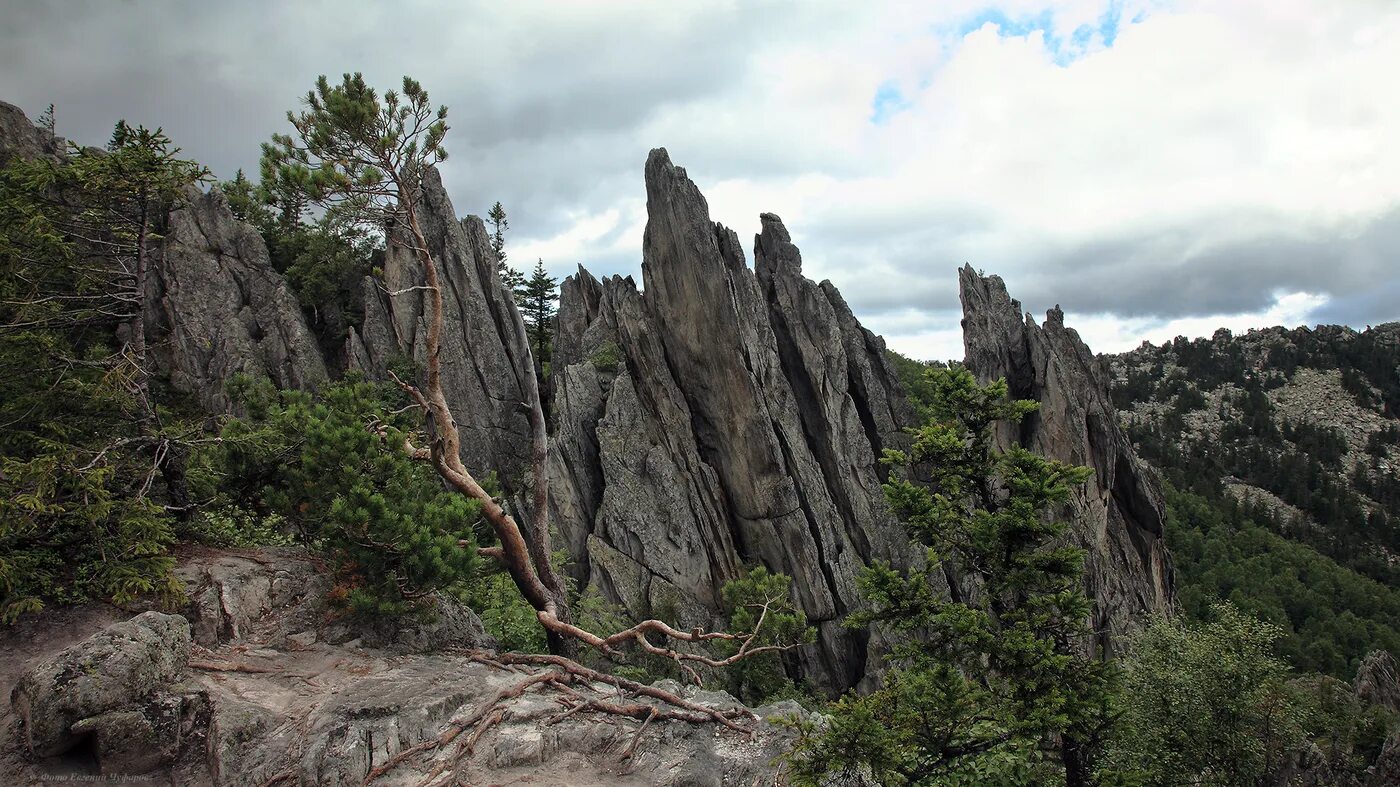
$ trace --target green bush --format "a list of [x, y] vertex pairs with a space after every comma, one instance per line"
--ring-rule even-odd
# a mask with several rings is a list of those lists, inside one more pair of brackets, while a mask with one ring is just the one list
[[[796, 643], [807, 644], [814, 641], [815, 630], [809, 626], [804, 612], [792, 605], [788, 598], [792, 578], [780, 573], [774, 574], [760, 566], [750, 570], [746, 575], [726, 582], [722, 589], [722, 596], [729, 623], [726, 631], [737, 634], [756, 634], [750, 648]], [[786, 674], [778, 651], [769, 651], [739, 661], [726, 669], [729, 692], [748, 705], [755, 706], [786, 699], [794, 699], [806, 705], [815, 704], [815, 699], [809, 687], [800, 687]], [[726, 653], [737, 653], [738, 646], [729, 641]]]
[[590, 357], [590, 363], [599, 371], [607, 373], [616, 373], [620, 368], [623, 361], [623, 355], [618, 345], [611, 341], [605, 341]]
[[[268, 385], [241, 380], [234, 386], [248, 415], [225, 424], [222, 442], [197, 457], [190, 474], [192, 484], [218, 500], [222, 509], [244, 508], [250, 513], [231, 517], [252, 527], [270, 515], [281, 516], [298, 534], [302, 542], [328, 556], [338, 581], [331, 597], [352, 610], [373, 615], [393, 615], [422, 609], [422, 599], [436, 590], [464, 596], [479, 564], [476, 548], [480, 504], [446, 489], [429, 464], [409, 459], [401, 447], [411, 425], [405, 414], [391, 415], [391, 406], [399, 407], [396, 389], [351, 377], [314, 395], [298, 391], [272, 391]], [[232, 539], [257, 539], [256, 529], [228, 537]]]
[[196, 513], [182, 531], [182, 536], [216, 547], [249, 548], [261, 546], [288, 546], [296, 542], [295, 537], [288, 532], [290, 525], [282, 515], [273, 512], [262, 517], [244, 508], [226, 505], [209, 507]]
[[1157, 785], [1192, 784], [1228, 787], [1255, 785], [1280, 768], [1288, 755], [1298, 750], [1306, 735], [1307, 711], [1287, 686], [1288, 666], [1272, 655], [1273, 644], [1283, 633], [1278, 627], [1256, 620], [1228, 605], [1216, 605], [1209, 623], [1157, 620], [1140, 634], [1123, 666], [1123, 686], [1117, 697], [1117, 723], [1103, 760], [1104, 775], [1126, 784]]
[[502, 570], [481, 572], [468, 584], [466, 597], [469, 604], [479, 615], [487, 632], [496, 639], [501, 649], [529, 653], [541, 653], [546, 651], [546, 636], [538, 621], [536, 611], [524, 600], [509, 574]]

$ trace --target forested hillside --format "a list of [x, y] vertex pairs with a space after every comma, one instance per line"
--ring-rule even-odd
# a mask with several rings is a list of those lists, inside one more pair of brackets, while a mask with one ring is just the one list
[[1188, 612], [1199, 614], [1220, 597], [1288, 629], [1282, 650], [1296, 667], [1348, 677], [1370, 648], [1400, 648], [1400, 436], [1400, 322], [1359, 331], [1337, 326], [1257, 330], [1237, 337], [1222, 329], [1209, 339], [1184, 340], [1101, 358], [1113, 376], [1113, 397], [1135, 445], [1172, 483], [1168, 537], [1176, 562], [1180, 599]]

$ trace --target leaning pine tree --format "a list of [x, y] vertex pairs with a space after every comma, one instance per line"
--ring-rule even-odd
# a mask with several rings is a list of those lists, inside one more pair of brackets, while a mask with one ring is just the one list
[[1082, 550], [1062, 544], [1066, 524], [1054, 517], [1073, 488], [1088, 479], [1089, 470], [1049, 460], [1016, 446], [1003, 452], [995, 447], [992, 431], [998, 422], [1018, 422], [1036, 409], [1036, 402], [1009, 400], [1004, 380], [981, 387], [964, 367], [928, 369], [931, 420], [915, 431], [909, 452], [887, 451], [884, 461], [893, 468], [885, 495], [913, 537], [928, 548], [926, 566], [905, 572], [878, 563], [864, 572], [859, 583], [872, 608], [849, 619], [848, 626], [880, 625], [911, 635], [893, 651], [884, 687], [865, 697], [847, 697], [836, 704], [829, 727], [805, 729], [792, 759], [798, 782], [815, 783], [832, 774], [866, 772], [882, 785], [1051, 783], [1086, 784], [1109, 690], [1105, 665], [1087, 655], [1089, 603], [1082, 589]]
[[[511, 351], [519, 366], [514, 371], [530, 414], [532, 483], [529, 521], [517, 521], [478, 481], [461, 461], [461, 437], [443, 390], [441, 348], [444, 320], [442, 281], [417, 211], [423, 178], [428, 169], [445, 159], [446, 107], [433, 108], [423, 87], [405, 76], [401, 92], [386, 91], [381, 99], [359, 74], [347, 75], [334, 87], [322, 76], [306, 98], [306, 111], [288, 114], [296, 135], [277, 135], [263, 147], [262, 182], [293, 186], [342, 219], [389, 234], [388, 242], [412, 250], [421, 266], [424, 286], [391, 295], [426, 290], [428, 327], [421, 380], [394, 379], [425, 417], [429, 439], [423, 447], [404, 439], [397, 447], [414, 459], [429, 462], [450, 488], [476, 501], [498, 544], [483, 547], [462, 543], [504, 566], [546, 633], [552, 655], [497, 654], [496, 660], [550, 666], [550, 671], [532, 676], [511, 689], [518, 694], [534, 685], [602, 681], [620, 689], [664, 701], [666, 707], [599, 698], [586, 700], [587, 709], [644, 719], [671, 718], [743, 728], [736, 720], [750, 717], [747, 711], [715, 711], [668, 692], [589, 669], [570, 658], [581, 642], [610, 657], [620, 657], [624, 644], [673, 661], [699, 682], [697, 667], [721, 668], [755, 655], [791, 648], [795, 643], [774, 643], [765, 639], [765, 621], [801, 618], [785, 597], [763, 597], [753, 631], [738, 633], [679, 630], [661, 620], [647, 619], [605, 638], [586, 631], [571, 620], [565, 583], [551, 560], [548, 512], [548, 440], [529, 338], [518, 310], [511, 306]], [[421, 751], [444, 745], [471, 724], [485, 720], [490, 707], [449, 733], [406, 750], [371, 772], [371, 780]], [[724, 658], [704, 652], [704, 645], [734, 645]], [[694, 644], [696, 650], [681, 650], [653, 639]]]

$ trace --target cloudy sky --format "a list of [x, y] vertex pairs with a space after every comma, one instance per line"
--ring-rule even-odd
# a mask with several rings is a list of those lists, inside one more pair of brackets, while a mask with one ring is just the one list
[[664, 145], [707, 194], [713, 217], [751, 238], [762, 210], [783, 216], [814, 279], [831, 278], [866, 324], [907, 354], [935, 358], [961, 357], [955, 271], [963, 262], [1004, 276], [1013, 295], [1038, 314], [1057, 302], [1096, 351], [1125, 350], [1143, 341], [1266, 325], [1341, 322], [1360, 327], [1400, 317], [1400, 3], [1383, 0], [963, 2], [602, 2], [207, 2], [164, 0], [0, 0], [0, 97], [36, 116], [54, 102], [59, 133], [81, 142], [100, 143], [118, 118], [160, 127], [222, 178], [256, 166], [259, 141], [288, 128], [284, 117], [319, 75], [358, 71], [385, 88], [411, 73], [451, 112], [445, 178], [459, 213], [482, 213], [498, 199], [511, 216], [511, 259], [521, 266], [541, 257], [552, 272], [639, 273], [644, 206], [642, 167], [649, 148]]

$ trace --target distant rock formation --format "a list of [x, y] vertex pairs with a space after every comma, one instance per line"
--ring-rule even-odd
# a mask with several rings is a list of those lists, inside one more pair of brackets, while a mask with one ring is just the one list
[[794, 577], [796, 598], [819, 629], [819, 643], [803, 655], [804, 673], [823, 689], [840, 692], [864, 677], [868, 635], [843, 629], [841, 619], [859, 603], [854, 576], [873, 557], [904, 562], [908, 543], [884, 507], [876, 458], [912, 422], [909, 408], [884, 355], [883, 341], [861, 328], [833, 287], [802, 278], [800, 257], [778, 217], [766, 213], [755, 246], [755, 270], [748, 269], [735, 232], [711, 221], [706, 202], [696, 187], [662, 148], [651, 152], [645, 169], [649, 219], [644, 238], [644, 295], [629, 278], [599, 281], [583, 270], [564, 281], [554, 357], [556, 430], [552, 470], [553, 518], [578, 563], [577, 575], [638, 616], [676, 611], [685, 622], [716, 608], [719, 587], [744, 565], [760, 563]]
[[1072, 518], [1071, 541], [1086, 550], [1086, 585], [1095, 606], [1093, 626], [1099, 634], [1098, 647], [1106, 654], [1114, 654], [1116, 637], [1132, 629], [1145, 614], [1169, 611], [1173, 593], [1172, 565], [1164, 542], [1165, 501], [1156, 472], [1140, 459], [1120, 427], [1103, 369], [1075, 331], [1064, 326], [1062, 310], [1051, 309], [1040, 326], [1009, 295], [1000, 276], [981, 276], [967, 265], [959, 272], [966, 366], [983, 381], [1006, 377], [1011, 397], [1038, 401], [1041, 407], [1018, 427], [1004, 424], [997, 434], [1001, 446], [1019, 445], [1044, 456], [1092, 468], [1095, 476], [1071, 497], [1066, 513]]
[[[463, 460], [473, 473], [496, 471], [511, 492], [523, 486], [529, 446], [529, 424], [519, 372], [524, 366], [511, 353], [507, 338], [516, 305], [501, 283], [485, 226], [477, 216], [458, 220], [435, 167], [425, 174], [418, 215], [444, 284], [445, 327], [441, 355], [444, 391], [462, 434]], [[390, 367], [405, 362], [422, 367], [426, 360], [427, 308], [424, 291], [411, 289], [424, 285], [421, 264], [403, 244], [391, 242], [387, 251], [382, 283], [368, 276], [363, 283], [364, 322], [350, 332], [346, 349], [348, 364], [382, 378]]]
[[326, 366], [296, 298], [281, 275], [273, 269], [263, 238], [250, 226], [235, 219], [224, 196], [216, 189], [204, 194], [191, 187], [185, 206], [172, 213], [170, 228], [156, 257], [147, 298], [146, 320], [155, 359], [177, 389], [194, 394], [207, 410], [218, 413], [232, 410], [225, 385], [237, 374], [268, 378], [280, 388], [314, 389], [329, 379]]

